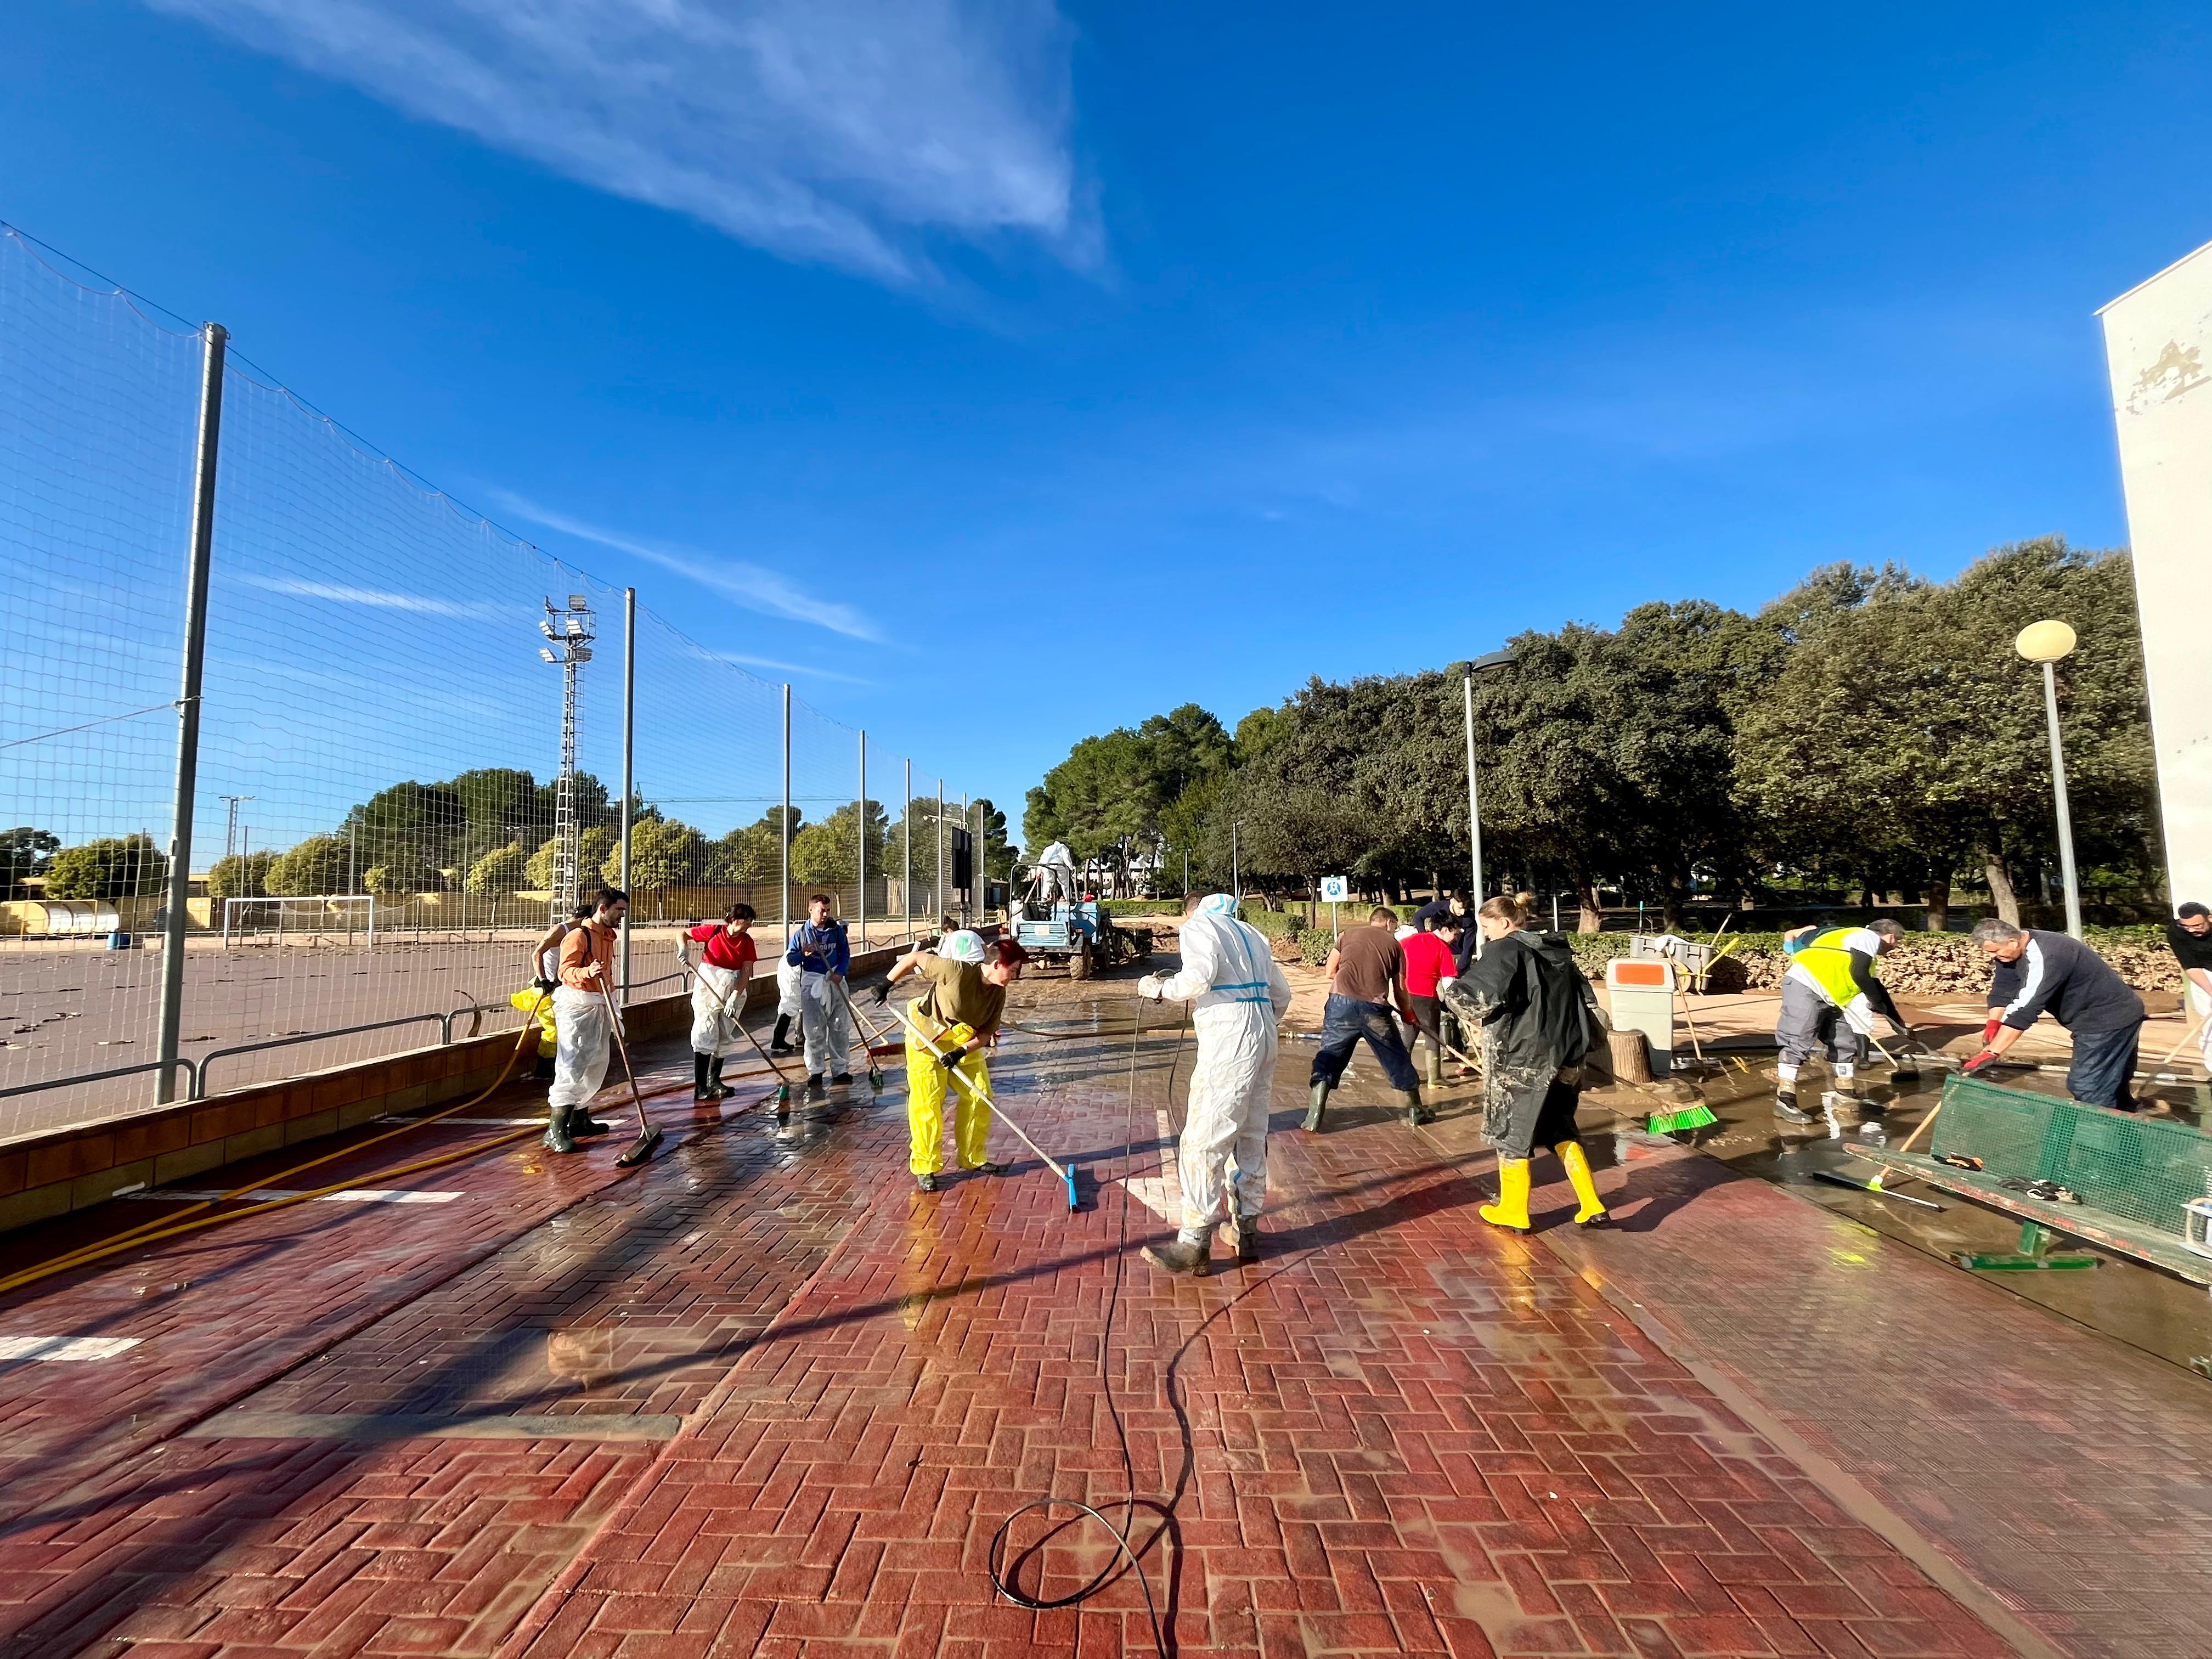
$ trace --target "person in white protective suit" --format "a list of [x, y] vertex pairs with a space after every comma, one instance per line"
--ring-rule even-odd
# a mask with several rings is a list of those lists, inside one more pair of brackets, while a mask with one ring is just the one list
[[690, 1037], [695, 1060], [695, 1103], [718, 1101], [732, 1092], [722, 1080], [725, 1060], [745, 1047], [745, 1036], [740, 1024], [750, 969], [757, 959], [757, 945], [750, 933], [757, 915], [750, 904], [731, 905], [721, 923], [707, 923], [690, 928], [679, 946], [679, 960], [690, 968], [695, 946], [699, 954], [691, 994], [693, 1018]]
[[846, 982], [850, 963], [850, 948], [845, 926], [832, 916], [830, 896], [817, 892], [808, 899], [808, 918], [792, 931], [786, 956], [786, 964], [800, 969], [800, 1007], [808, 1099], [818, 1101], [825, 1097], [824, 1074], [831, 1085], [849, 1085], [852, 1080], [848, 1058], [851, 1044]]
[[1176, 1156], [1185, 1221], [1175, 1243], [1143, 1248], [1144, 1258], [1166, 1272], [1204, 1275], [1209, 1271], [1212, 1235], [1224, 1218], [1234, 1224], [1237, 1258], [1249, 1262], [1259, 1257], [1259, 1220], [1266, 1193], [1267, 1120], [1277, 1048], [1277, 1024], [1290, 1006], [1292, 991], [1262, 933], [1236, 918], [1234, 897], [1217, 893], [1188, 897], [1180, 943], [1182, 967], [1173, 976], [1146, 975], [1138, 984], [1141, 997], [1191, 1001], [1198, 1047]]
[[778, 957], [775, 969], [778, 994], [777, 1017], [768, 1052], [771, 1056], [782, 1057], [800, 1052], [789, 1040], [791, 1030], [802, 1017], [804, 969], [786, 956]]
[[1033, 866], [1031, 878], [1034, 896], [1039, 903], [1048, 906], [1062, 895], [1072, 900], [1076, 896], [1077, 880], [1075, 860], [1070, 848], [1057, 841], [1045, 848]]
[[591, 1118], [588, 1105], [601, 1086], [609, 1061], [612, 1026], [608, 994], [617, 936], [627, 911], [628, 896], [614, 889], [602, 889], [590, 921], [567, 932], [560, 946], [558, 988], [554, 993], [556, 1032], [556, 1076], [548, 1095], [549, 1124], [543, 1145], [556, 1155], [575, 1152], [574, 1137], [606, 1133], [606, 1125]]

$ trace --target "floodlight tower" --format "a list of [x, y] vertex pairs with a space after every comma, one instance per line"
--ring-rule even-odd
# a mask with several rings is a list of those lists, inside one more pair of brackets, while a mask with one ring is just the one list
[[554, 869], [550, 908], [552, 921], [560, 921], [580, 892], [580, 827], [577, 811], [576, 758], [577, 712], [581, 665], [591, 659], [595, 624], [587, 594], [569, 593], [565, 608], [556, 608], [549, 596], [544, 601], [545, 618], [538, 626], [549, 644], [539, 648], [541, 659], [563, 668], [561, 768], [556, 782]]

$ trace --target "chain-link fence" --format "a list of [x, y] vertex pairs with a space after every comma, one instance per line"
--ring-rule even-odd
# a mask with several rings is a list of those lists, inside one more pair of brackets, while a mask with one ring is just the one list
[[[943, 783], [809, 707], [636, 602], [459, 507], [209, 338], [119, 291], [100, 289], [10, 230], [0, 238], [0, 573], [12, 641], [0, 723], [0, 1137], [323, 1069], [519, 1023], [509, 998], [529, 981], [534, 945], [578, 896], [623, 879], [625, 761], [629, 764], [630, 994], [673, 992], [682, 927], [747, 902], [759, 913], [764, 952], [814, 890], [878, 944], [963, 908], [937, 801]], [[198, 741], [183, 733], [191, 562], [206, 556]], [[212, 533], [195, 536], [196, 455], [213, 429]], [[173, 913], [171, 856], [180, 826], [190, 835], [181, 917]], [[187, 825], [176, 823], [180, 749], [197, 764]], [[163, 1020], [164, 981], [173, 962], [180, 1000]], [[203, 392], [209, 362], [218, 364], [219, 410]]]

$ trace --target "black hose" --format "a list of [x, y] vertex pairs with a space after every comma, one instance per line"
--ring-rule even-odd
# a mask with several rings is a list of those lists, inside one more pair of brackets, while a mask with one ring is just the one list
[[[1140, 998], [1132, 1037], [1127, 1089], [1119, 1237], [1100, 1347], [1100, 1381], [1121, 1449], [1128, 1497], [1109, 1506], [1124, 1509], [1127, 1522], [1119, 1528], [1097, 1508], [1070, 1498], [1048, 1497], [1026, 1504], [1010, 1514], [994, 1534], [987, 1554], [987, 1571], [994, 1589], [1010, 1603], [1031, 1610], [1054, 1610], [1079, 1605], [1095, 1595], [1120, 1572], [1123, 1560], [1139, 1581], [1158, 1655], [1170, 1659], [1175, 1650], [1160, 1617], [1139, 1552], [1129, 1541], [1142, 1501], [1135, 1496], [1133, 1458], [1112, 1385], [1110, 1351], [1127, 1248], [1128, 1181], [1133, 1163], [1136, 1072], [1143, 1031]], [[1020, 1564], [1066, 1528], [1083, 1517], [1094, 1521], [1112, 1538], [1119, 1556], [1091, 1580], [1067, 1595], [1055, 1598], [1032, 1597], [1013, 1582]], [[1011, 1529], [1024, 1515], [1056, 1509], [1075, 1512], [1022, 1552], [1009, 1568], [1004, 1562]], [[1166, 1534], [1173, 1515], [1173, 1503], [1148, 1505], [1159, 1511], [1160, 1522], [1146, 1547]], [[1183, 1034], [1179, 1031], [1169, 1076], [1169, 1100], [1172, 1107], [1174, 1077], [1179, 1065]], [[1188, 1438], [1189, 1425], [1170, 1387], [1169, 1402]]]

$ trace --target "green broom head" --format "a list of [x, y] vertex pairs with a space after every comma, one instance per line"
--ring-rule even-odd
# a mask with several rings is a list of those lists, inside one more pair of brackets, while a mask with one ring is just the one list
[[1697, 1129], [1714, 1124], [1718, 1121], [1714, 1113], [1701, 1102], [1669, 1111], [1656, 1113], [1648, 1120], [1648, 1132], [1656, 1134], [1667, 1134]]

